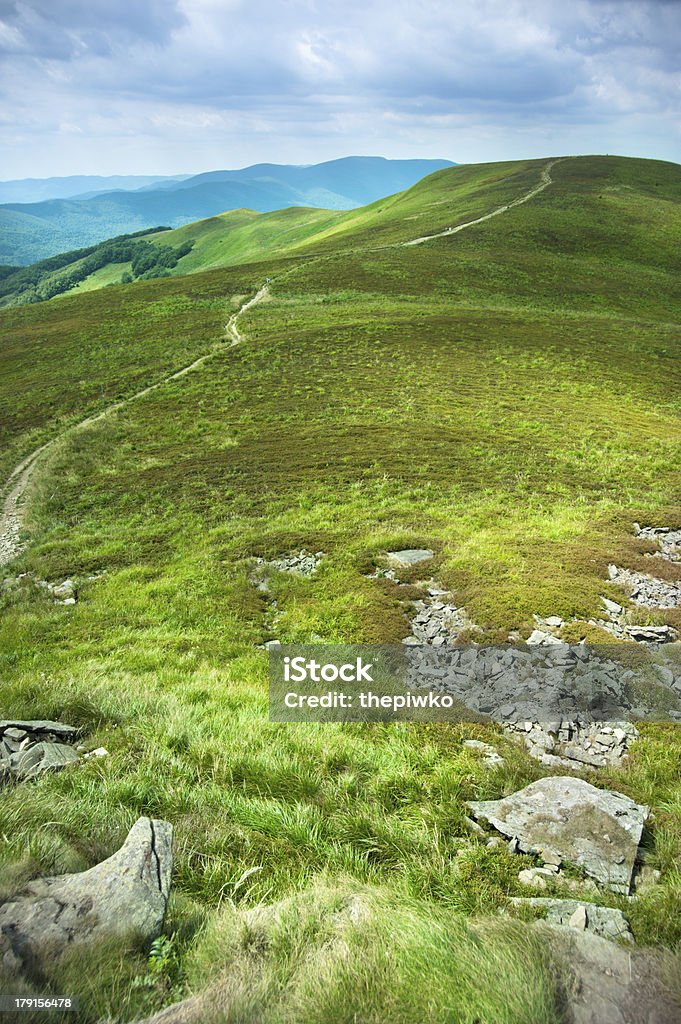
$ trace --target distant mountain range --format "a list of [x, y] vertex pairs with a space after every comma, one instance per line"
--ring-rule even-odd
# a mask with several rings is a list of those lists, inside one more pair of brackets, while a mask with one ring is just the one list
[[136, 175], [115, 175], [109, 176], [87, 175], [73, 176], [41, 178], [31, 178], [0, 181], [0, 203], [34, 203], [59, 198], [90, 198], [101, 193], [120, 189], [131, 190], [168, 183], [180, 182], [191, 175], [158, 175], [154, 176]]
[[[85, 189], [86, 195], [76, 193], [34, 202], [16, 202], [0, 204], [0, 265], [25, 265], [65, 251], [91, 245], [108, 238], [160, 225], [176, 227], [229, 210], [246, 208], [261, 212], [297, 206], [346, 210], [403, 190], [434, 171], [454, 165], [449, 160], [390, 160], [378, 157], [350, 157], [309, 166], [258, 164], [238, 170], [218, 170], [188, 177], [156, 178], [90, 178], [50, 179], [0, 183], [0, 199], [11, 185], [21, 195], [31, 194], [31, 189]], [[98, 184], [117, 182], [117, 187], [100, 192]]]

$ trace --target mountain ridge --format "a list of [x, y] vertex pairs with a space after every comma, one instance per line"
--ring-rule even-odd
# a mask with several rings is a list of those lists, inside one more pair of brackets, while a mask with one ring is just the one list
[[102, 192], [91, 198], [73, 197], [34, 203], [7, 203], [0, 205], [0, 262], [26, 265], [71, 249], [81, 248], [114, 236], [136, 232], [161, 223], [176, 227], [232, 209], [247, 207], [262, 212], [293, 206], [310, 206], [320, 208], [349, 209], [405, 189], [429, 173], [453, 165], [448, 160], [390, 160], [380, 157], [349, 157], [307, 166], [263, 164], [240, 170], [208, 172], [160, 187]]

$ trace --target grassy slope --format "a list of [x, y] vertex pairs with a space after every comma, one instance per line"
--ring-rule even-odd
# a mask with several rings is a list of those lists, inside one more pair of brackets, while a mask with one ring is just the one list
[[[523, 236], [514, 239], [516, 219], [493, 222], [511, 247], [519, 243], [525, 252], [521, 275], [510, 282], [512, 298], [526, 304], [536, 299], [535, 275], [550, 273], [549, 289], [561, 288], [566, 273], [570, 274], [569, 305], [573, 305], [581, 290], [593, 303], [613, 288], [605, 279], [595, 289], [592, 274], [594, 258], [605, 257], [608, 279], [612, 260], [619, 250], [621, 263], [630, 262], [632, 277], [638, 273], [638, 264], [631, 260], [631, 252], [643, 258], [648, 272], [661, 261], [660, 243], [666, 256], [665, 271], [674, 265], [679, 193], [677, 165], [651, 161], [590, 158], [556, 165], [553, 176], [557, 184], [522, 213]], [[192, 239], [195, 249], [179, 262], [172, 275], [182, 275], [216, 267], [245, 264], [263, 255], [276, 256], [329, 253], [389, 245], [424, 234], [434, 233], [482, 215], [524, 194], [536, 184], [543, 160], [466, 166], [436, 172], [407, 191], [347, 213], [295, 208], [264, 214], [241, 209], [149, 238], [153, 243], [175, 246]], [[465, 273], [465, 299], [490, 304], [489, 279], [478, 295], [471, 274], [481, 273], [465, 257], [474, 253], [478, 233], [456, 238], [459, 275]], [[592, 225], [587, 251], [574, 252], [575, 229], [586, 223], [590, 217]], [[79, 287], [89, 289], [115, 281], [116, 273], [98, 272]], [[642, 288], [636, 286], [630, 309], [639, 311]], [[507, 272], [507, 245], [500, 244], [501, 272]], [[542, 271], [545, 251], [551, 255], [550, 266]], [[433, 279], [427, 278], [422, 287], [431, 292]], [[551, 214], [551, 225], [545, 223], [546, 202]], [[648, 291], [661, 284], [651, 276]]]
[[[224, 266], [251, 262], [266, 254], [268, 258], [284, 254], [327, 228], [344, 215], [332, 211], [293, 207], [271, 213], [260, 214], [250, 210], [236, 210], [163, 234], [164, 243], [175, 246], [190, 240], [194, 242], [194, 249], [180, 261], [173, 274], [179, 275]], [[151, 235], [149, 241], [157, 241]]]
[[[3, 713], [83, 722], [112, 753], [99, 763], [3, 793], [0, 856], [11, 879], [84, 866], [111, 851], [139, 812], [168, 817], [177, 827], [175, 946], [192, 979], [204, 980], [215, 959], [193, 928], [208, 915], [212, 928], [231, 928], [213, 908], [227, 896], [240, 906], [286, 897], [323, 872], [333, 888], [345, 876], [390, 888], [393, 899], [469, 913], [490, 913], [520, 888], [515, 877], [524, 862], [464, 836], [464, 799], [495, 797], [545, 774], [534, 761], [499, 738], [507, 764], [490, 772], [460, 742], [485, 729], [411, 726], [285, 726], [266, 721], [266, 657], [254, 647], [266, 637], [262, 601], [248, 584], [248, 556], [305, 547], [329, 553], [316, 579], [277, 579], [281, 639], [384, 640], [404, 636], [405, 619], [394, 590], [361, 575], [380, 551], [391, 545], [431, 546], [437, 551], [436, 575], [451, 584], [491, 637], [531, 624], [531, 612], [588, 615], [596, 611], [608, 560], [645, 564], [629, 532], [632, 518], [661, 523], [678, 517], [680, 410], [678, 249], [680, 170], [669, 165], [583, 158], [556, 166], [554, 186], [526, 205], [460, 234], [418, 247], [361, 252], [361, 244], [381, 244], [485, 213], [536, 182], [540, 164], [471, 171], [487, 197], [476, 198], [462, 168], [440, 174], [391, 203], [392, 217], [376, 209], [335, 241], [351, 250], [139, 284], [4, 312], [3, 424], [16, 454], [53, 429], [58, 404], [66, 420], [95, 407], [219, 341], [230, 297], [253, 291], [267, 273], [274, 277], [274, 297], [244, 317], [248, 342], [60, 446], [37, 480], [30, 506], [33, 545], [17, 564], [51, 580], [106, 569], [107, 576], [84, 585], [76, 608], [53, 606], [30, 587], [8, 598], [0, 626]], [[680, 746], [677, 729], [649, 726], [628, 767], [599, 773], [598, 780], [653, 806], [661, 888], [626, 907], [640, 941], [676, 945], [681, 914]], [[88, 1019], [152, 1004], [179, 984], [170, 959], [162, 983], [131, 989], [128, 976], [143, 969], [134, 957], [119, 967], [115, 986], [102, 967]], [[523, 1005], [527, 1021], [556, 1020], [551, 1003], [529, 1002], [543, 987], [518, 965], [507, 970], [509, 1006]], [[435, 1020], [450, 990], [438, 979], [430, 1018], [408, 999], [390, 1008], [377, 988], [377, 1018]], [[416, 955], [436, 963], [442, 939], [419, 925]], [[36, 344], [52, 390], [51, 407], [37, 391]], [[466, 1003], [467, 1019], [497, 1020], [499, 1011]], [[419, 208], [418, 188], [435, 204], [412, 231]], [[327, 1018], [342, 1020], [346, 979]], [[461, 959], [471, 940], [459, 935]]]

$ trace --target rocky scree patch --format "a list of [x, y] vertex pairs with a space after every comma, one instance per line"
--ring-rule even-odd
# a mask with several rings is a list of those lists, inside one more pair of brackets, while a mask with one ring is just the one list
[[48, 771], [56, 771], [71, 765], [107, 755], [106, 749], [101, 747], [88, 751], [84, 745], [78, 743], [82, 731], [64, 723], [42, 720], [1, 720], [0, 725], [0, 783], [14, 781], [22, 782], [31, 780]]

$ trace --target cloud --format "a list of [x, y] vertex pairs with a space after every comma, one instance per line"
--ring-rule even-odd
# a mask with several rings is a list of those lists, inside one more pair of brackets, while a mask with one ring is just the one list
[[[673, 0], [490, 0], [457, 4], [445, 0], [265, 0], [118, 0], [0, 0], [0, 102], [15, 115], [5, 118], [1, 133], [27, 174], [39, 138], [54, 161], [59, 125], [70, 124], [82, 129], [73, 157], [104, 170], [105, 159], [127, 160], [125, 170], [184, 170], [188, 153], [215, 166], [257, 159], [287, 159], [299, 152], [299, 163], [349, 152], [391, 150], [387, 155], [444, 155], [454, 159], [503, 158], [521, 143], [532, 156], [553, 140], [588, 151], [599, 138], [613, 152], [621, 141], [651, 154], [679, 159], [679, 102], [681, 98], [681, 5]], [[106, 153], [121, 138], [128, 140], [128, 153]]]
[[169, 40], [172, 32], [187, 22], [186, 18], [177, 5], [160, 0], [116, 0], [112, 3], [95, 0], [0, 0], [0, 52], [11, 53], [64, 61], [76, 60], [90, 53], [109, 58], [121, 46], [140, 40], [163, 44]]

